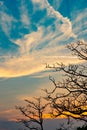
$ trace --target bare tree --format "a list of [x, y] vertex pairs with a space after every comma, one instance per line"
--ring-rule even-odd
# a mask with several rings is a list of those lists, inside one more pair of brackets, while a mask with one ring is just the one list
[[43, 124], [44, 120], [43, 115], [45, 110], [47, 106], [47, 104], [43, 104], [42, 106], [42, 101], [41, 97], [39, 98], [34, 98], [31, 102], [30, 100], [26, 100], [24, 101], [28, 104], [27, 105], [22, 107], [23, 106], [19, 106], [15, 107], [25, 116], [23, 117], [27, 117], [23, 119], [19, 119], [19, 121], [23, 123], [25, 127], [31, 130], [43, 130]]
[[[68, 45], [67, 47], [69, 48], [73, 55], [78, 56], [79, 60], [82, 60], [82, 63], [78, 64], [71, 64], [67, 66], [62, 63], [60, 64], [58, 63], [52, 66], [51, 65], [47, 65], [47, 69], [48, 68], [55, 70], [57, 72], [61, 71], [62, 73], [63, 71], [64, 78], [60, 81], [57, 82], [54, 78], [50, 76], [49, 78], [51, 82], [52, 82], [54, 87], [52, 91], [48, 91], [47, 89], [43, 90], [45, 91], [47, 95], [45, 98], [48, 102], [48, 104], [46, 104], [42, 105], [42, 103], [41, 98], [35, 98], [35, 100], [29, 101], [31, 100], [26, 100], [24, 101], [28, 104], [24, 107], [17, 106], [17, 109], [27, 118], [19, 120], [25, 125], [25, 127], [31, 130], [43, 130], [43, 120], [44, 122], [43, 115], [45, 110], [48, 105], [49, 104], [50, 104], [51, 110], [50, 115], [51, 115], [56, 118], [57, 117], [62, 115], [68, 118], [68, 122], [67, 122], [69, 125], [72, 118], [80, 120], [87, 122], [87, 61], [87, 44], [82, 41], [78, 41], [77, 43], [73, 43]], [[58, 129], [61, 130], [65, 130], [65, 126]], [[60, 93], [60, 90], [62, 90], [62, 93]], [[66, 129], [67, 130], [67, 127]]]
[[[54, 78], [53, 77], [49, 77], [54, 86], [53, 90], [50, 93], [47, 89], [43, 90], [45, 91], [47, 95], [46, 99], [50, 101], [51, 106], [52, 110], [51, 114], [56, 117], [60, 116], [61, 115], [66, 115], [64, 116], [68, 117], [68, 124], [69, 122], [71, 117], [75, 119], [79, 119], [87, 122], [87, 113], [86, 115], [87, 109], [87, 43], [84, 43], [84, 41], [78, 41], [78, 42], [70, 44], [67, 46], [69, 50], [73, 53], [72, 54], [79, 58], [79, 60], [83, 60], [82, 63], [74, 65], [75, 64], [71, 64], [67, 66], [62, 63], [60, 64], [58, 63], [52, 66], [51, 65], [47, 65], [47, 68], [50, 68], [56, 71], [62, 71], [64, 73], [64, 77], [62, 81], [56, 82]], [[59, 89], [62, 89], [62, 93], [60, 93]]]

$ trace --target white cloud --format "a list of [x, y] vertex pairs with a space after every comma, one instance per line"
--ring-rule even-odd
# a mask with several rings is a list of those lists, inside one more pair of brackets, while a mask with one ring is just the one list
[[5, 5], [4, 3], [3, 8], [0, 12], [0, 25], [2, 28], [2, 29], [9, 38], [10, 36], [10, 35], [15, 28], [16, 24], [16, 23], [21, 21], [23, 23], [19, 25], [21, 26], [19, 27], [23, 26], [24, 27], [29, 26], [30, 22], [28, 11], [28, 9], [26, 3], [25, 4], [22, 0], [21, 3], [21, 4], [19, 8], [20, 14], [20, 20], [16, 19], [13, 15], [9, 13], [8, 9]]
[[30, 49], [33, 48], [34, 49], [41, 41], [43, 33], [42, 35], [43, 31], [43, 29], [42, 28], [38, 28], [38, 31], [37, 32], [33, 32], [30, 34], [25, 35], [23, 39], [19, 39], [14, 42], [20, 46], [20, 52], [21, 54], [25, 54], [26, 56], [27, 52], [29, 54]]
[[[26, 35], [20, 39], [15, 40], [14, 43], [18, 45], [19, 45], [20, 48], [19, 53], [20, 53], [18, 57], [11, 57], [9, 56], [3, 57], [5, 61], [0, 63], [0, 77], [8, 78], [11, 77], [17, 77], [22, 76], [29, 75], [40, 72], [45, 70], [45, 63], [52, 64], [58, 62], [63, 62], [67, 64], [70, 62], [73, 63], [72, 58], [68, 58], [66, 61], [66, 59], [69, 54], [66, 50], [64, 45], [59, 45], [60, 42], [66, 39], [68, 40], [69, 37], [75, 37], [75, 36], [72, 30], [72, 25], [68, 18], [64, 18], [60, 13], [55, 11], [49, 4], [46, 0], [42, 0], [44, 1], [41, 1], [44, 7], [47, 8], [47, 13], [48, 17], [55, 17], [56, 19], [54, 25], [55, 23], [55, 31], [52, 30], [52, 25], [48, 25], [50, 26], [46, 28], [42, 26], [38, 26], [38, 30], [35, 32], [31, 32], [31, 33]], [[62, 22], [62, 24], [59, 23], [59, 20], [63, 21]], [[22, 7], [22, 10], [25, 10], [25, 7]], [[26, 22], [26, 18], [24, 22], [25, 24]], [[76, 60], [76, 64], [78, 61], [79, 60]], [[65, 56], [67, 57], [62, 57]], [[23, 6], [23, 3], [22, 4]], [[26, 11], [25, 12], [26, 14]], [[27, 15], [26, 16], [27, 18]], [[75, 61], [74, 62], [75, 64]]]
[[[59, 47], [50, 48], [52, 47], [44, 49], [41, 51], [42, 50], [33, 52], [32, 53], [31, 55], [30, 53], [26, 55], [22, 54], [24, 55], [20, 55], [19, 59], [18, 57], [16, 57], [9, 59], [6, 60], [5, 63], [0, 63], [0, 77], [10, 78], [13, 77], [17, 77], [21, 76], [30, 75], [38, 72], [45, 71], [45, 63], [52, 64], [56, 63], [57, 62], [64, 62], [65, 64], [72, 63], [76, 61], [76, 63], [80, 62], [78, 60], [72, 61], [72, 56], [71, 58], [67, 58], [67, 55], [64, 51], [64, 46], [57, 46]], [[63, 58], [61, 55], [64, 55], [62, 54], [66, 55], [66, 57]], [[56, 57], [56, 54], [60, 56], [58, 57]]]
[[[59, 19], [64, 23], [61, 25], [61, 29], [60, 30], [66, 35], [70, 37], [70, 36], [75, 37], [77, 36], [73, 33], [72, 28], [72, 24], [70, 20], [66, 17], [63, 17], [57, 10], [56, 12], [52, 6], [50, 6], [50, 5], [47, 1], [47, 0], [46, 1], [46, 6], [48, 10], [48, 16], [52, 15], [51, 16], [53, 15], [54, 16], [59, 20]], [[56, 22], [56, 26], [57, 28], [57, 24]], [[57, 22], [58, 22], [58, 21], [57, 20]], [[67, 31], [66, 32], [66, 30], [67, 30]]]
[[72, 16], [73, 18], [73, 22], [72, 20], [73, 26], [73, 30], [76, 35], [78, 35], [78, 38], [80, 36], [81, 37], [82, 36], [82, 38], [86, 38], [87, 39], [86, 37], [83, 37], [84, 33], [86, 36], [87, 32], [87, 8], [82, 11], [78, 11], [74, 12], [74, 16]]
[[53, 6], [56, 11], [60, 6], [63, 1], [64, 0], [54, 0], [53, 2]]
[[19, 8], [20, 12], [21, 21], [23, 24], [28, 26], [30, 23], [29, 15], [28, 12], [29, 14], [28, 10], [27, 5], [25, 1], [21, 1], [21, 4]]
[[36, 9], [35, 6], [37, 6], [38, 3], [40, 9], [46, 8], [45, 7], [45, 3], [44, 5], [45, 1], [46, 0], [32, 0], [32, 1], [34, 5], [35, 10]]
[[1, 11], [0, 14], [0, 25], [7, 36], [11, 35], [10, 34], [10, 33], [12, 26], [12, 22], [16, 22], [16, 19], [12, 16], [8, 14], [4, 11]]
[[36, 3], [40, 3], [42, 1], [38, 0], [32, 0], [32, 2]]

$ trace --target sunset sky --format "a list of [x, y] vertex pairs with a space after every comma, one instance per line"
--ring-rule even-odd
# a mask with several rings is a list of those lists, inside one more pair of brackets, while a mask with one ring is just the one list
[[[58, 62], [62, 62], [66, 64], [71, 63], [76, 63], [80, 62], [76, 58], [72, 56], [68, 49], [67, 50], [65, 46], [70, 43], [78, 40], [82, 40], [87, 42], [87, 0], [0, 0], [0, 121], [14, 120], [18, 114], [15, 110], [15, 106], [23, 104], [23, 100], [26, 98], [30, 98], [33, 96], [39, 96], [43, 93], [40, 89], [45, 88], [51, 89], [52, 86], [49, 80], [49, 75], [56, 76], [60, 79], [61, 78], [58, 74], [54, 73], [48, 69], [46, 69], [46, 63], [51, 64]], [[3, 125], [0, 130], [7, 130]]]

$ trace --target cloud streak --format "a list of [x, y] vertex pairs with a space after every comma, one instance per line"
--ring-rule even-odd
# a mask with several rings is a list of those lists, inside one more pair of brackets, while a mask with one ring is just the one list
[[[0, 63], [0, 76], [4, 78], [9, 78], [22, 76], [29, 75], [42, 71], [45, 71], [45, 63], [54, 64], [52, 63], [59, 62], [64, 62], [65, 64], [72, 63], [73, 63], [72, 58], [72, 57], [67, 58], [67, 55], [66, 56], [66, 57], [61, 56], [61, 53], [59, 54], [60, 56], [58, 57], [59, 56], [55, 56], [55, 54], [59, 51], [61, 51], [60, 49], [60, 45], [59, 48], [56, 48], [56, 47], [52, 49], [53, 48], [48, 49], [44, 49], [44, 50], [38, 52], [38, 51], [33, 54], [31, 54], [23, 55], [18, 58], [17, 57], [9, 59], [9, 61], [8, 59], [6, 63], [6, 60], [4, 65], [4, 63]], [[53, 57], [50, 51], [54, 52], [54, 55]], [[80, 61], [76, 60], [75, 60], [74, 63], [76, 62], [77, 63]], [[63, 54], [63, 50], [62, 49], [62, 54]], [[67, 62], [66, 60], [67, 59]]]
[[76, 15], [74, 17], [72, 22], [73, 24], [73, 29], [74, 33], [79, 37], [76, 38], [81, 39], [85, 38], [83, 39], [87, 41], [87, 36], [86, 38], [87, 32], [87, 18], [86, 11], [87, 13], [87, 8], [83, 10], [78, 12], [75, 12]]
[[[76, 37], [72, 29], [72, 25], [71, 21], [67, 18], [63, 17], [58, 11], [55, 11], [53, 7], [49, 4], [47, 0], [38, 1], [40, 0], [35, 1], [33, 0], [34, 4], [38, 3], [40, 9], [45, 8], [47, 12], [45, 18], [40, 21], [41, 22], [36, 23], [37, 29], [37, 30], [23, 35], [22, 38], [16, 38], [15, 40], [11, 38], [10, 40], [19, 47], [19, 52], [14, 56], [13, 56], [10, 54], [6, 56], [1, 56], [0, 59], [2, 59], [2, 62], [0, 62], [0, 78], [8, 78], [19, 77], [34, 74], [40, 72], [45, 71], [45, 63], [52, 64], [58, 62], [64, 62], [65, 64], [72, 63], [73, 63], [71, 55], [69, 53], [65, 48], [66, 47], [62, 44], [61, 43], [65, 41], [67, 42], [65, 43], [69, 43], [70, 39], [71, 38], [75, 39]], [[31, 22], [28, 16], [28, 10], [24, 7], [26, 7], [25, 3], [22, 3], [22, 5], [20, 9], [21, 11], [21, 22], [25, 25], [27, 26], [30, 25], [30, 21]], [[46, 27], [45, 24], [42, 25], [41, 23], [45, 23], [47, 20], [47, 18], [51, 19], [54, 18], [54, 19], [53, 23]], [[10, 18], [11, 20], [7, 22], [10, 23], [13, 19], [12, 15]], [[77, 63], [80, 61], [76, 60], [75, 60], [74, 63], [76, 62]], [[10, 32], [5, 30], [4, 29], [5, 33]], [[66, 61], [67, 56], [70, 56], [67, 60]], [[5, 29], [9, 27], [7, 26], [6, 26]], [[2, 25], [3, 27], [5, 26], [3, 25]], [[43, 8], [42, 6], [43, 4]], [[54, 25], [54, 29], [53, 27]]]

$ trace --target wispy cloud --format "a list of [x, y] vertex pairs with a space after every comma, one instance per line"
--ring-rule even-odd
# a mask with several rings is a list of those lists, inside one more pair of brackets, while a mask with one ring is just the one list
[[[34, 51], [34, 54], [32, 51], [32, 54], [28, 53], [30, 54], [25, 53], [25, 55], [21, 55], [20, 57], [14, 57], [9, 59], [3, 63], [4, 62], [0, 63], [0, 76], [4, 78], [5, 76], [5, 78], [14, 77], [23, 76], [33, 74], [38, 72], [46, 70], [45, 69], [45, 63], [54, 64], [52, 63], [59, 62], [63, 62], [67, 64], [69, 63], [73, 63], [72, 58], [73, 57], [69, 58], [71, 57], [67, 58], [67, 55], [69, 54], [66, 54], [66, 57], [63, 57], [63, 53], [65, 56], [65, 52], [63, 52], [65, 50], [61, 49], [60, 50], [61, 46], [57, 47], [58, 48], [54, 47], [54, 48], [49, 47], [51, 48], [42, 49], [42, 51]], [[76, 60], [73, 62], [75, 63], [75, 61], [76, 61], [77, 64], [78, 62], [78, 60]], [[56, 55], [56, 54], [60, 56], [59, 57], [57, 56]], [[52, 52], [55, 54], [50, 53]], [[62, 54], [61, 52], [62, 51]], [[60, 53], [57, 53], [58, 52]], [[67, 62], [66, 60], [67, 59]]]
[[21, 21], [24, 26], [29, 26], [30, 22], [28, 11], [27, 5], [25, 1], [21, 1], [21, 4], [19, 8], [20, 12]]
[[16, 22], [16, 19], [12, 16], [8, 14], [4, 11], [0, 11], [0, 26], [1, 26], [3, 31], [4, 31], [7, 36], [9, 36], [11, 31], [13, 21], [14, 22]]
[[86, 38], [87, 32], [87, 17], [86, 13], [87, 11], [87, 7], [86, 9], [79, 11], [74, 12], [73, 21], [72, 20], [73, 25], [72, 23], [74, 33], [77, 35], [77, 38], [81, 39], [85, 38], [83, 39], [87, 40], [87, 36]]
[[[68, 18], [64, 18], [59, 12], [55, 11], [53, 7], [49, 4], [47, 0], [38, 1], [36, 2], [42, 6], [42, 4], [47, 11], [46, 17], [44, 19], [45, 22], [47, 19], [48, 18], [55, 18], [55, 19], [52, 25], [50, 24], [46, 27], [45, 25], [37, 24], [37, 31], [26, 34], [21, 38], [19, 38], [15, 40], [11, 39], [13, 42], [19, 46], [19, 51], [18, 55], [12, 56], [1, 57], [3, 60], [3, 62], [0, 62], [0, 77], [7, 78], [16, 77], [34, 74], [43, 71], [45, 71], [45, 63], [52, 64], [58, 62], [63, 62], [67, 64], [69, 63], [73, 63], [72, 58], [73, 57], [71, 57], [66, 60], [67, 56], [69, 56], [70, 55], [68, 51], [66, 51], [65, 46], [61, 44], [60, 43], [66, 39], [67, 42], [69, 42], [69, 38], [72, 37], [73, 37], [75, 40], [76, 36], [73, 32], [72, 28], [72, 24], [70, 20]], [[28, 14], [25, 4], [26, 3], [22, 3], [21, 10], [21, 19], [23, 23], [23, 24], [28, 25], [29, 23]], [[76, 60], [75, 60], [77, 64], [80, 61]], [[53, 31], [53, 24], [55, 29]], [[25, 17], [26, 16], [25, 20], [23, 17]], [[22, 16], [22, 12], [24, 12], [23, 14]], [[35, 2], [34, 0], [32, 1]], [[8, 23], [10, 23], [9, 21]]]
[[[7, 109], [0, 112], [0, 119], [2, 119], [10, 121], [17, 121], [17, 118], [20, 118], [18, 117], [22, 118], [23, 117], [19, 111], [18, 112], [15, 108], [13, 109]], [[14, 114], [13, 115], [13, 113], [14, 113]]]

